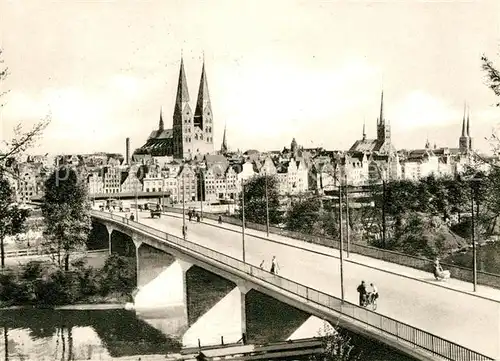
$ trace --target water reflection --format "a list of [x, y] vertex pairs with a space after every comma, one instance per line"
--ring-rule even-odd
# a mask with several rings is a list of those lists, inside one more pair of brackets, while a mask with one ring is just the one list
[[[5, 361], [22, 360], [112, 360], [125, 356], [165, 355], [171, 353], [178, 353], [181, 348], [180, 340], [187, 324], [187, 318], [184, 308], [173, 308], [168, 310], [158, 311], [139, 312], [137, 316], [134, 312], [122, 310], [104, 310], [86, 311], [29, 309], [17, 310], [0, 310], [0, 353]], [[415, 361], [377, 343], [357, 335], [349, 334], [356, 349], [362, 351], [361, 361]], [[277, 323], [272, 326], [279, 329], [285, 326]], [[275, 341], [261, 339], [263, 343]]]
[[59, 311], [35, 309], [31, 310], [8, 310], [0, 311], [0, 325], [3, 331], [3, 341], [1, 347], [6, 359], [25, 359], [29, 360], [40, 359], [78, 360], [83, 359], [111, 359], [123, 356], [128, 356], [154, 354], [164, 354], [179, 351], [181, 346], [177, 338], [166, 335], [135, 316], [133, 312], [121, 310], [75, 311], [63, 310]]

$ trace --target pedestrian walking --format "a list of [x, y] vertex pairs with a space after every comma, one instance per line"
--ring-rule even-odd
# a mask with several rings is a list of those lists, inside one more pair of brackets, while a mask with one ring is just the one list
[[273, 256], [271, 263], [271, 265], [270, 272], [274, 274], [278, 274], [279, 266], [276, 259], [276, 256]]
[[357, 287], [357, 291], [359, 294], [359, 305], [363, 307], [364, 306], [365, 306], [366, 295], [367, 293], [365, 281], [362, 281], [360, 285]]
[[133, 221], [134, 221], [135, 218], [133, 213], [131, 213], [130, 216], [130, 220]]

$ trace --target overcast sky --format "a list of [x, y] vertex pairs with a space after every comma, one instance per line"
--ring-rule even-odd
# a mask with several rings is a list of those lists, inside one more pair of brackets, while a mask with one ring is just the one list
[[293, 137], [303, 146], [323, 146], [329, 149], [347, 149], [361, 134], [364, 119], [369, 137], [374, 137], [381, 90], [384, 90], [386, 116], [392, 124], [393, 142], [397, 148], [422, 148], [427, 138], [439, 146], [457, 147], [465, 99], [470, 105], [472, 134], [477, 145], [486, 151], [489, 147], [484, 139], [500, 121], [500, 109], [492, 107], [494, 96], [484, 84], [480, 58], [484, 52], [500, 62], [500, 1], [383, 1], [294, 1], [290, 0], [214, 1], [86, 1], [0, 0], [0, 37], [5, 63], [10, 69], [10, 76], [2, 87], [11, 91], [4, 99], [2, 122], [4, 137], [9, 137], [13, 126], [21, 120], [26, 127], [51, 112], [53, 120], [34, 153], [83, 153], [97, 151], [124, 152], [125, 137], [130, 137], [133, 148], [142, 146], [150, 131], [158, 127], [159, 113], [162, 106], [166, 128], [171, 126], [181, 52], [183, 52], [189, 91], [194, 107], [204, 53], [215, 124], [215, 147], [219, 148], [225, 123], [230, 149], [279, 149], [289, 145]]

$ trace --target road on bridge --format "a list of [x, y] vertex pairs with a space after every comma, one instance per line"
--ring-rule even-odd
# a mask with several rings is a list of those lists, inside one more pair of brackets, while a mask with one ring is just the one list
[[[352, 262], [344, 262], [344, 292], [346, 300], [356, 304], [358, 300], [357, 287], [362, 280], [368, 283], [373, 282], [377, 285], [380, 295], [377, 312], [426, 331], [496, 359], [500, 358], [500, 302], [438, 286], [432, 281], [433, 277], [429, 274], [428, 282], [401, 276]], [[271, 234], [269, 238], [273, 240], [288, 241], [292, 244], [319, 250], [326, 254], [320, 254], [267, 240], [266, 233], [248, 229], [245, 236], [246, 244], [246, 262], [258, 266], [265, 259], [265, 268], [269, 269], [271, 258], [276, 255], [280, 269], [279, 275], [340, 298], [340, 274], [339, 251]], [[223, 224], [223, 228], [217, 227], [216, 222], [206, 221], [211, 224], [191, 222], [186, 219], [188, 226], [188, 240], [210, 248], [238, 259], [242, 259], [242, 237], [238, 227]], [[139, 217], [140, 222], [182, 238], [182, 218], [177, 214], [170, 214], [159, 219], [151, 219], [148, 213], [142, 212]], [[384, 262], [379, 261], [383, 268]]]

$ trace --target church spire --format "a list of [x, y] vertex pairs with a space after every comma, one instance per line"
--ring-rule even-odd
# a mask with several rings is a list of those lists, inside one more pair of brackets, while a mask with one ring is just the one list
[[366, 140], [366, 136], [365, 125], [366, 121], [364, 120], [363, 124], [362, 139], [365, 140]]
[[162, 132], [164, 129], [164, 123], [162, 115], [163, 111], [162, 106], [160, 112], [159, 128], [159, 132]]
[[381, 96], [380, 113], [379, 122], [382, 123], [384, 122], [383, 105], [384, 101], [384, 96], [383, 91], [382, 89]]
[[210, 109], [211, 104], [209, 94], [207, 78], [205, 70], [205, 63], [203, 60], [202, 71], [200, 81], [198, 96], [195, 111], [194, 121], [195, 125], [199, 125], [203, 130], [204, 111], [209, 107]]
[[466, 135], [466, 116], [465, 118], [466, 112], [466, 104], [464, 101], [464, 109], [463, 116], [462, 131], [462, 135], [460, 136], [465, 137]]
[[227, 145], [226, 134], [226, 125], [225, 125], [223, 134], [223, 138], [221, 148], [221, 153], [224, 154], [226, 153], [228, 149]]
[[467, 132], [467, 137], [471, 138], [470, 137], [470, 109], [468, 106], [467, 117], [467, 126], [466, 124]]
[[189, 101], [189, 94], [188, 90], [186, 77], [185, 73], [184, 68], [183, 58], [181, 56], [181, 61], [179, 75], [178, 85], [177, 90], [176, 103], [175, 105], [176, 109], [181, 108], [178, 110], [182, 111], [183, 102], [184, 103], [190, 102]]

